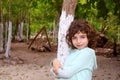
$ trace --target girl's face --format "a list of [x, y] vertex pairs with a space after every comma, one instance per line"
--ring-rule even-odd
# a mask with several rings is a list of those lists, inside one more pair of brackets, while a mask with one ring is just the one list
[[82, 49], [88, 46], [88, 41], [87, 34], [85, 33], [83, 33], [79, 31], [79, 32], [75, 34], [72, 38], [72, 43], [74, 47], [78, 49]]

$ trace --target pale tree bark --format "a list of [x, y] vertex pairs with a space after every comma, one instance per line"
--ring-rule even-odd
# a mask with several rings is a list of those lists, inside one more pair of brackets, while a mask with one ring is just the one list
[[8, 23], [8, 34], [7, 47], [6, 48], [5, 57], [8, 58], [10, 57], [10, 51], [11, 45], [12, 33], [12, 22], [10, 20]]
[[23, 32], [24, 22], [22, 20], [18, 26], [18, 35], [17, 33], [19, 41], [23, 41], [24, 37], [23, 36]]
[[11, 10], [10, 12], [11, 8], [11, 0], [8, 0], [9, 4], [9, 10], [8, 14], [9, 12], [8, 16], [9, 14], [8, 27], [8, 37], [6, 50], [5, 55], [6, 58], [10, 58], [10, 50], [11, 46], [12, 34], [12, 28], [11, 15]]
[[3, 20], [2, 7], [2, 0], [0, 0], [0, 52], [3, 52]]
[[4, 41], [5, 45], [4, 43], [5, 49], [6, 51], [7, 46], [8, 34], [8, 21], [6, 21], [5, 24], [5, 36]]
[[58, 51], [57, 49], [58, 53], [57, 51], [57, 57], [61, 63], [62, 64], [63, 64], [69, 53], [70, 49], [68, 46], [68, 44], [66, 42], [66, 33], [71, 23], [74, 19], [74, 14], [77, 3], [77, 0], [64, 0], [63, 3], [62, 12], [60, 18], [59, 26], [58, 39]]
[[19, 41], [23, 41], [24, 40], [24, 36], [23, 32], [24, 28], [24, 22], [26, 17], [26, 13], [23, 11], [21, 11], [20, 14], [18, 22], [18, 26], [16, 27], [18, 27], [17, 36]]

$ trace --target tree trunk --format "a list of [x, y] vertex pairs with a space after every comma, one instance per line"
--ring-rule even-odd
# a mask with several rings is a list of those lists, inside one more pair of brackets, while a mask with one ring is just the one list
[[120, 42], [120, 27], [118, 27], [118, 40], [117, 38], [118, 41], [116, 42]]
[[118, 56], [117, 51], [117, 41], [116, 43], [117, 39], [114, 38], [114, 42], [113, 49], [113, 54], [116, 58], [117, 54]]
[[4, 33], [5, 31], [5, 35], [4, 38], [5, 36], [4, 41], [4, 47], [6, 51], [7, 46], [8, 34], [8, 22], [6, 20], [5, 24], [5, 28]]
[[11, 10], [10, 12], [11, 8], [11, 0], [9, 0], [9, 9], [8, 16], [9, 14], [8, 25], [8, 37], [6, 50], [5, 55], [6, 58], [10, 58], [10, 50], [11, 46], [12, 34], [12, 28], [11, 15]]
[[30, 20], [29, 22], [30, 18], [30, 14], [29, 11], [25, 22], [26, 24], [26, 30], [27, 28], [26, 35], [26, 40], [28, 41], [30, 38], [30, 22], [29, 24]]
[[28, 32], [28, 39], [30, 39], [31, 30], [30, 27], [30, 14], [29, 12], [28, 22], [28, 26], [29, 24], [28, 29], [29, 29]]
[[4, 23], [0, 22], [0, 52], [3, 52], [3, 24]]
[[24, 22], [23, 21], [19, 23], [21, 24], [18, 25], [18, 35], [19, 41], [23, 41], [24, 37], [23, 39], [23, 32]]
[[29, 28], [30, 30], [29, 25], [30, 24], [26, 23], [26, 29], [27, 27], [26, 35], [26, 39], [28, 42], [29, 38]]
[[3, 52], [3, 21], [2, 8], [2, 0], [0, 0], [0, 52]]
[[10, 51], [11, 45], [12, 33], [12, 23], [13, 22], [9, 21], [8, 26], [8, 37], [7, 46], [5, 54], [5, 57], [8, 58], [10, 57]]
[[57, 56], [58, 60], [62, 63], [60, 64], [63, 64], [66, 58], [69, 53], [69, 49], [70, 50], [67, 43], [66, 42], [66, 33], [71, 23], [74, 19], [74, 14], [77, 3], [77, 0], [64, 0], [63, 3], [62, 13], [61, 13], [59, 25], [58, 40], [58, 49]]

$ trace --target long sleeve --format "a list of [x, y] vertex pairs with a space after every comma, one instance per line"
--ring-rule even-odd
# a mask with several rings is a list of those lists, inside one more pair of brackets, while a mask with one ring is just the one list
[[69, 78], [73, 76], [75, 74], [81, 71], [86, 69], [92, 71], [93, 71], [93, 70], [95, 63], [95, 52], [93, 50], [89, 50], [88, 48], [83, 50], [78, 50], [73, 53], [70, 55], [69, 56], [65, 63], [63, 67], [63, 69], [59, 69], [58, 71], [58, 75], [56, 76], [64, 78]]
[[58, 72], [60, 77], [66, 78], [70, 78], [71, 77], [78, 72], [84, 70], [84, 69], [88, 69], [92, 71], [93, 66], [92, 68], [93, 64], [94, 66], [94, 60], [93, 55], [88, 53], [89, 54], [85, 53], [82, 55], [80, 55], [76, 56], [75, 60], [73, 62], [72, 61], [70, 65], [66, 65], [63, 69], [59, 69], [59, 71]]
[[[84, 70], [88, 70], [92, 73], [94, 66], [96, 66], [95, 60], [96, 62], [95, 52], [93, 50], [86, 48], [88, 49], [82, 50], [78, 50], [69, 55], [66, 61], [65, 62], [64, 67], [63, 65], [63, 69], [60, 69], [59, 67], [58, 74], [59, 75], [54, 74], [54, 76], [58, 78], [62, 78], [67, 79], [65, 78], [70, 78], [74, 75], [83, 71]], [[91, 73], [90, 75], [92, 75]]]

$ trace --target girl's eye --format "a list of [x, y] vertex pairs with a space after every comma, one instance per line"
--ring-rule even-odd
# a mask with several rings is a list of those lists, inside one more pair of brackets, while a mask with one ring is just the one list
[[86, 38], [86, 36], [80, 36], [80, 38]]
[[73, 38], [72, 36], [72, 39], [76, 39], [75, 35]]

